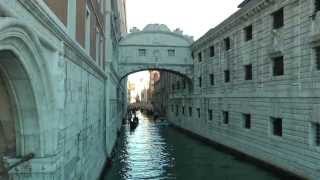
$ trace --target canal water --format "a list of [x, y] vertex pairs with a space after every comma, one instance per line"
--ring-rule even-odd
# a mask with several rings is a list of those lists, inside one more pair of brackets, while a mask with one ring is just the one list
[[213, 147], [190, 137], [171, 127], [165, 122], [155, 122], [138, 112], [140, 123], [136, 130], [131, 133], [127, 125], [121, 136], [116, 150], [117, 152], [112, 165], [105, 176], [104, 180], [141, 180], [139, 179], [162, 180], [174, 179], [181, 180], [276, 180], [281, 178], [274, 174], [249, 163], [242, 161], [231, 155], [214, 149]]

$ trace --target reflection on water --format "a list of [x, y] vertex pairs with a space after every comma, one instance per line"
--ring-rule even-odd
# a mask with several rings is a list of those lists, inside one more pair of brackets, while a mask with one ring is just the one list
[[193, 180], [210, 180], [214, 179], [219, 180], [273, 180], [280, 179], [273, 174], [264, 170], [260, 169], [253, 165], [236, 159], [231, 155], [218, 151], [203, 143], [189, 137], [177, 131], [173, 128], [169, 127], [167, 123], [154, 122], [146, 117], [138, 113], [140, 124], [134, 132], [130, 132], [129, 127], [126, 127], [125, 131], [121, 136], [120, 144], [117, 150], [118, 152], [114, 160], [113, 167], [110, 169], [105, 177], [105, 180], [126, 180], [149, 179], [160, 180], [164, 179]]

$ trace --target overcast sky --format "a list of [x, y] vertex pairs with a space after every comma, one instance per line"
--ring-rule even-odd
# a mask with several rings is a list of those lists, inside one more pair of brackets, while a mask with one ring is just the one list
[[137, 27], [142, 30], [147, 24], [154, 23], [165, 24], [172, 30], [179, 28], [183, 30], [185, 34], [195, 37], [195, 40], [199, 38], [203, 35], [210, 29], [214, 27], [224, 20], [237, 10], [237, 6], [244, 0], [126, 0], [127, 4], [127, 9], [128, 31], [133, 27]]

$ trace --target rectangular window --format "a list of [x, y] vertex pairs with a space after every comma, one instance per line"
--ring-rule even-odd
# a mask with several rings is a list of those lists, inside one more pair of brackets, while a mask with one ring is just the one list
[[230, 71], [229, 70], [225, 70], [224, 73], [224, 78], [226, 83], [230, 82]]
[[311, 130], [312, 132], [311, 131], [312, 135], [312, 142], [314, 146], [320, 146], [320, 123], [312, 123], [311, 128], [312, 128]]
[[213, 110], [209, 109], [208, 112], [208, 118], [211, 122], [213, 119]]
[[210, 83], [212, 87], [215, 83], [214, 78], [214, 74], [210, 74]]
[[229, 124], [229, 112], [227, 111], [223, 111], [223, 123], [225, 124]]
[[176, 116], [180, 115], [179, 114], [179, 109], [177, 104], [176, 106]]
[[175, 56], [175, 50], [173, 49], [169, 49], [168, 52], [168, 56]]
[[245, 67], [245, 80], [252, 80], [252, 64], [247, 65], [243, 66]]
[[200, 108], [197, 108], [198, 119], [199, 118], [201, 117], [201, 113]]
[[99, 53], [100, 49], [100, 46], [99, 48], [100, 44], [100, 40], [99, 42], [100, 37], [100, 33], [98, 28], [96, 28], [96, 41], [95, 39], [96, 45], [95, 44], [96, 48], [95, 46], [96, 52], [95, 51], [96, 55], [95, 53], [96, 56], [96, 60], [100, 66], [100, 60], [99, 62], [100, 58], [99, 55], [100, 57], [100, 51]]
[[245, 37], [245, 41], [248, 41], [252, 40], [253, 36], [253, 27], [251, 24], [250, 26], [248, 26], [245, 28], [244, 29]]
[[280, 138], [283, 134], [282, 119], [283, 118], [277, 118], [271, 117], [271, 126], [273, 135], [278, 136], [280, 136]]
[[244, 126], [244, 128], [249, 129], [251, 129], [251, 115], [249, 114], [243, 114]]
[[280, 76], [284, 75], [284, 60], [283, 56], [281, 56], [279, 57], [273, 58], [273, 76]]
[[272, 14], [273, 20], [273, 27], [274, 29], [278, 29], [284, 26], [284, 9], [282, 8], [278, 10]]
[[183, 105], [182, 110], [182, 114], [185, 115], [185, 107]]
[[192, 107], [189, 107], [189, 116], [192, 117]]
[[317, 70], [320, 70], [320, 46], [315, 48], [315, 52], [316, 66]]
[[230, 49], [231, 49], [231, 44], [229, 36], [228, 38], [226, 38], [224, 39], [225, 49], [226, 51]]
[[202, 53], [200, 51], [198, 54], [198, 61], [201, 62], [202, 60]]
[[85, 50], [88, 52], [86, 53], [90, 53], [91, 41], [91, 12], [89, 8], [90, 7], [86, 7], [86, 11], [85, 24]]
[[186, 80], [183, 80], [183, 89], [186, 89]]
[[216, 47], [212, 46], [210, 48], [210, 57], [214, 57], [215, 55], [215, 48]]
[[198, 79], [199, 85], [198, 83], [199, 87], [202, 87], [202, 79], [201, 75]]
[[181, 89], [180, 88], [180, 83], [181, 82], [177, 81], [177, 90]]
[[146, 49], [139, 49], [138, 52], [139, 56], [146, 56]]
[[320, 0], [315, 0], [315, 9], [316, 13], [318, 11], [320, 11]]

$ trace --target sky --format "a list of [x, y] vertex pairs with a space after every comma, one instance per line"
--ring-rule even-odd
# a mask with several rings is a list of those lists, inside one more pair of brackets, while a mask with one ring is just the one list
[[[196, 40], [202, 36], [212, 28], [216, 26], [232, 14], [238, 10], [237, 6], [245, 0], [126, 0], [127, 4], [127, 15], [128, 33], [132, 27], [136, 27], [142, 29], [148, 24], [158, 23], [159, 24], [165, 24], [172, 30], [179, 28], [184, 31], [184, 34], [194, 36], [194, 40]], [[148, 85], [149, 77], [148, 70], [130, 75], [128, 81], [135, 84], [135, 90], [132, 95], [134, 97], [138, 94]]]
[[232, 14], [238, 9], [237, 7], [243, 0], [126, 0], [127, 4], [127, 16], [128, 32], [132, 27], [136, 27], [142, 29], [148, 24], [154, 23], [165, 24], [172, 30], [179, 28], [183, 30], [186, 35], [194, 36], [195, 40], [196, 40], [206, 33], [208, 30], [216, 26]]

